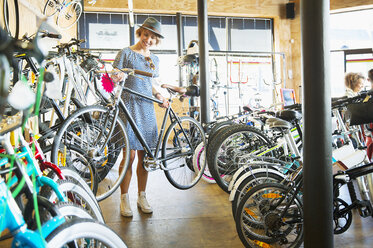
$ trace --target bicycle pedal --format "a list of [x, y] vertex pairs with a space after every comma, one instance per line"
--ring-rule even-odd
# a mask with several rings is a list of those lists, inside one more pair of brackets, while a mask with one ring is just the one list
[[366, 218], [364, 217], [373, 216], [373, 209], [371, 203], [368, 201], [360, 201], [359, 204], [360, 205], [358, 209], [360, 216]]

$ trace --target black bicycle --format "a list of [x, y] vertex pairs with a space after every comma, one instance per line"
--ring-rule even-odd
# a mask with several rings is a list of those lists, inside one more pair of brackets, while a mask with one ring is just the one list
[[[157, 99], [134, 91], [124, 86], [124, 80], [118, 84], [118, 88], [113, 98], [112, 102], [108, 102], [106, 106], [97, 105], [81, 108], [66, 119], [55, 137], [52, 149], [52, 162], [58, 165], [64, 162], [69, 166], [70, 161], [74, 161], [77, 156], [81, 159], [90, 163], [96, 167], [99, 183], [96, 197], [99, 201], [108, 198], [118, 187], [123, 179], [129, 163], [129, 142], [124, 123], [118, 116], [118, 111], [122, 110], [127, 121], [133, 129], [136, 136], [142, 145], [146, 154], [144, 160], [144, 168], [149, 171], [160, 169], [164, 171], [165, 175], [172, 185], [179, 189], [187, 189], [193, 187], [200, 179], [205, 168], [205, 163], [197, 172], [193, 167], [193, 156], [195, 149], [201, 142], [205, 145], [205, 133], [200, 124], [194, 119], [187, 116], [179, 117], [171, 107], [172, 98], [177, 94], [170, 89], [171, 96], [169, 106], [165, 112], [156, 147], [152, 149], [148, 145], [120, 96], [125, 91], [156, 103], [163, 103]], [[151, 73], [130, 69], [120, 69], [129, 77], [137, 75], [152, 77]], [[110, 159], [121, 159], [117, 156], [124, 158], [121, 164], [117, 163], [110, 163]], [[168, 122], [170, 123], [167, 129], [166, 128]]]

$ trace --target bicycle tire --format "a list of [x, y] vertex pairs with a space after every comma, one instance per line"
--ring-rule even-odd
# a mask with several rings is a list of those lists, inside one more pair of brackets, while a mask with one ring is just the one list
[[[84, 189], [91, 197], [95, 199], [94, 191], [91, 188], [85, 180], [73, 169], [69, 167], [63, 167], [61, 168], [60, 169], [62, 174], [65, 178], [73, 181]], [[52, 171], [46, 175], [55, 181], [57, 181], [59, 180], [57, 174]]]
[[[203, 145], [203, 143], [200, 143], [196, 148], [193, 157], [193, 167], [195, 171], [199, 171], [201, 167], [200, 164], [206, 163], [206, 155], [205, 148]], [[206, 165], [202, 176], [201, 179], [208, 183], [216, 183], [214, 179], [209, 171], [208, 166]]]
[[[49, 217], [54, 217], [61, 214], [60, 213], [57, 207], [46, 198], [40, 195], [37, 195], [38, 208], [39, 212], [39, 217], [42, 223], [43, 223], [51, 218]], [[23, 216], [28, 227], [29, 228], [33, 230], [37, 230], [37, 223], [35, 217], [35, 206], [33, 200], [28, 199], [28, 200], [25, 206], [20, 206], [19, 201], [17, 201], [18, 206], [19, 206], [23, 213]], [[18, 194], [17, 199], [19, 200], [23, 203], [24, 199], [20, 199], [24, 197]]]
[[80, 218], [89, 219], [93, 219], [93, 216], [87, 212], [84, 208], [77, 204], [72, 202], [58, 202], [55, 206], [61, 215], [62, 215], [69, 218], [70, 217], [74, 216]]
[[[43, 14], [47, 16], [48, 17], [53, 16], [58, 10], [57, 4], [58, 5], [60, 4], [58, 0], [47, 0], [46, 4], [44, 6], [43, 10]], [[47, 12], [50, 10], [52, 10], [51, 12]]]
[[[216, 182], [224, 191], [228, 193], [228, 189], [229, 181], [236, 170], [243, 164], [248, 161], [241, 161], [242, 156], [258, 150], [258, 148], [262, 150], [273, 145], [270, 140], [263, 132], [256, 128], [238, 124], [233, 126], [222, 129], [213, 141], [208, 149], [207, 160], [207, 165], [209, 166], [209, 170]], [[267, 155], [273, 155], [271, 153]]]
[[[79, 19], [83, 11], [83, 10], [82, 6], [80, 2], [75, 0], [72, 0], [64, 6], [60, 12], [57, 17], [57, 26], [64, 30], [71, 28]], [[69, 20], [71, 17], [73, 21], [69, 22]]]
[[[175, 187], [179, 189], [188, 189], [194, 186], [201, 178], [206, 165], [206, 163], [200, 165], [200, 171], [195, 171], [193, 167], [193, 163], [192, 159], [195, 149], [201, 142], [205, 145], [206, 141], [204, 131], [201, 125], [194, 119], [190, 117], [179, 117], [180, 124], [176, 121], [171, 123], [165, 134], [162, 147], [162, 155], [164, 159], [171, 151], [177, 158], [164, 161], [163, 164], [165, 168], [164, 172], [169, 182]], [[191, 146], [184, 141], [189, 140]], [[188, 155], [183, 155], [180, 153], [188, 153]], [[181, 163], [181, 165], [174, 165], [177, 163]]]
[[79, 246], [80, 241], [84, 243], [97, 243], [98, 247], [123, 248], [127, 247], [123, 240], [112, 230], [106, 225], [102, 223], [99, 223], [91, 219], [71, 218], [51, 232], [46, 238], [47, 246], [48, 248], [63, 247], [69, 243], [73, 242]]
[[[244, 195], [237, 209], [236, 224], [236, 229], [242, 242], [246, 247], [250, 247], [250, 242], [254, 241], [263, 242], [274, 247], [281, 246], [281, 247], [296, 248], [302, 244], [304, 231], [303, 222], [303, 209], [302, 202], [297, 195], [294, 197], [294, 201], [288, 210], [287, 214], [280, 216], [282, 207], [273, 209], [274, 205], [270, 205], [270, 199], [274, 199], [286, 197], [281, 206], [286, 206], [288, 199], [292, 200], [293, 194], [285, 195], [289, 187], [279, 183], [265, 183], [254, 187]], [[269, 218], [273, 218], [273, 223], [277, 223], [281, 222], [281, 224], [270, 226]], [[299, 221], [295, 221], [298, 217]], [[274, 232], [277, 232], [275, 236]]]
[[[100, 208], [95, 198], [92, 198], [81, 186], [77, 185], [74, 181], [70, 180], [61, 180], [57, 182], [59, 184], [58, 188], [68, 199], [68, 201], [76, 203], [82, 206], [97, 220], [103, 223], [105, 222]], [[43, 186], [40, 192], [40, 195], [43, 196], [53, 203], [59, 202], [58, 198], [55, 192], [51, 188], [47, 186]]]
[[[61, 171], [65, 169], [68, 170], [73, 171], [78, 175], [70, 175], [70, 177], [78, 183], [84, 188], [85, 188], [87, 192], [92, 192], [93, 195], [96, 195], [98, 186], [98, 178], [96, 173], [96, 169], [81, 155], [82, 153], [80, 147], [70, 147], [70, 151], [73, 150], [75, 155], [74, 156], [70, 154], [65, 160], [67, 160], [72, 157], [75, 157], [70, 160], [68, 164], [58, 164]], [[57, 175], [55, 172], [54, 174], [50, 172], [47, 176], [51, 178], [56, 181], [57, 179]], [[49, 148], [50, 153], [52, 149], [52, 145], [46, 147], [43, 151]], [[79, 183], [81, 178], [84, 182]], [[72, 174], [68, 171], [67, 173]], [[60, 161], [60, 159], [57, 160]]]
[[[129, 164], [129, 142], [125, 126], [122, 120], [118, 117], [115, 125], [116, 125], [108, 145], [104, 149], [103, 153], [92, 153], [97, 147], [93, 147], [94, 141], [103, 142], [108, 132], [103, 123], [106, 117], [112, 118], [111, 113], [107, 108], [97, 105], [93, 105], [79, 109], [66, 119], [57, 133], [54, 140], [51, 157], [52, 162], [58, 165], [60, 164], [58, 156], [62, 154], [62, 158], [69, 149], [69, 146], [73, 147], [79, 144], [82, 152], [82, 157], [86, 159], [92, 166], [96, 168], [96, 172], [98, 179], [98, 187], [96, 199], [100, 201], [110, 196], [119, 186], [123, 179]], [[99, 133], [91, 129], [99, 127], [105, 128], [103, 136], [100, 140], [97, 140]], [[121, 154], [125, 160], [123, 168], [121, 168], [117, 160]], [[76, 123], [82, 123], [86, 126], [80, 126], [78, 130], [73, 128]], [[80, 133], [80, 137], [76, 137], [76, 133]], [[76, 141], [68, 137], [74, 137]]]
[[217, 133], [224, 128], [227, 127], [237, 124], [230, 120], [226, 120], [228, 121], [224, 121], [216, 123], [211, 129], [209, 133], [208, 138], [209, 140], [213, 140]]
[[[18, 39], [19, 35], [19, 11], [18, 0], [3, 0], [3, 29], [7, 31], [9, 35], [16, 39]], [[14, 5], [12, 5], [8, 3], [12, 3]], [[15, 11], [13, 12], [9, 11], [11, 10]]]
[[[232, 211], [233, 217], [235, 220], [236, 216], [236, 211], [239, 204], [245, 193], [249, 191], [251, 188], [255, 186], [263, 183], [274, 182], [281, 182], [284, 178], [277, 174], [270, 171], [266, 171], [268, 172], [261, 172], [255, 173], [251, 175], [241, 182], [237, 187], [236, 193], [232, 202]], [[250, 174], [250, 171], [245, 172]]]

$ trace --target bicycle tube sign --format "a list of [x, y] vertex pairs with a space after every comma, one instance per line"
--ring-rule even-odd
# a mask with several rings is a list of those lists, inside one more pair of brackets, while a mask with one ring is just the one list
[[263, 65], [265, 67], [272, 64], [270, 63], [272, 62], [263, 60], [264, 61], [256, 60], [245, 60], [239, 59], [237, 60], [232, 60], [228, 61], [229, 65], [229, 70], [230, 78], [229, 76], [230, 83], [237, 84], [239, 83], [244, 84], [256, 85], [259, 81], [263, 73], [262, 74], [263, 69]]

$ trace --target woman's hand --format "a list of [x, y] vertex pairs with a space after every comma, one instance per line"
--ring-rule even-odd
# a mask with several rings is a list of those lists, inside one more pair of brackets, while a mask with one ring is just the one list
[[168, 100], [161, 95], [160, 93], [156, 93], [155, 96], [157, 99], [162, 101], [163, 102], [158, 104], [158, 105], [163, 108], [168, 108], [169, 104]]
[[114, 73], [111, 75], [111, 77], [113, 81], [113, 82], [117, 83], [123, 80], [124, 76], [124, 73], [119, 71]]

